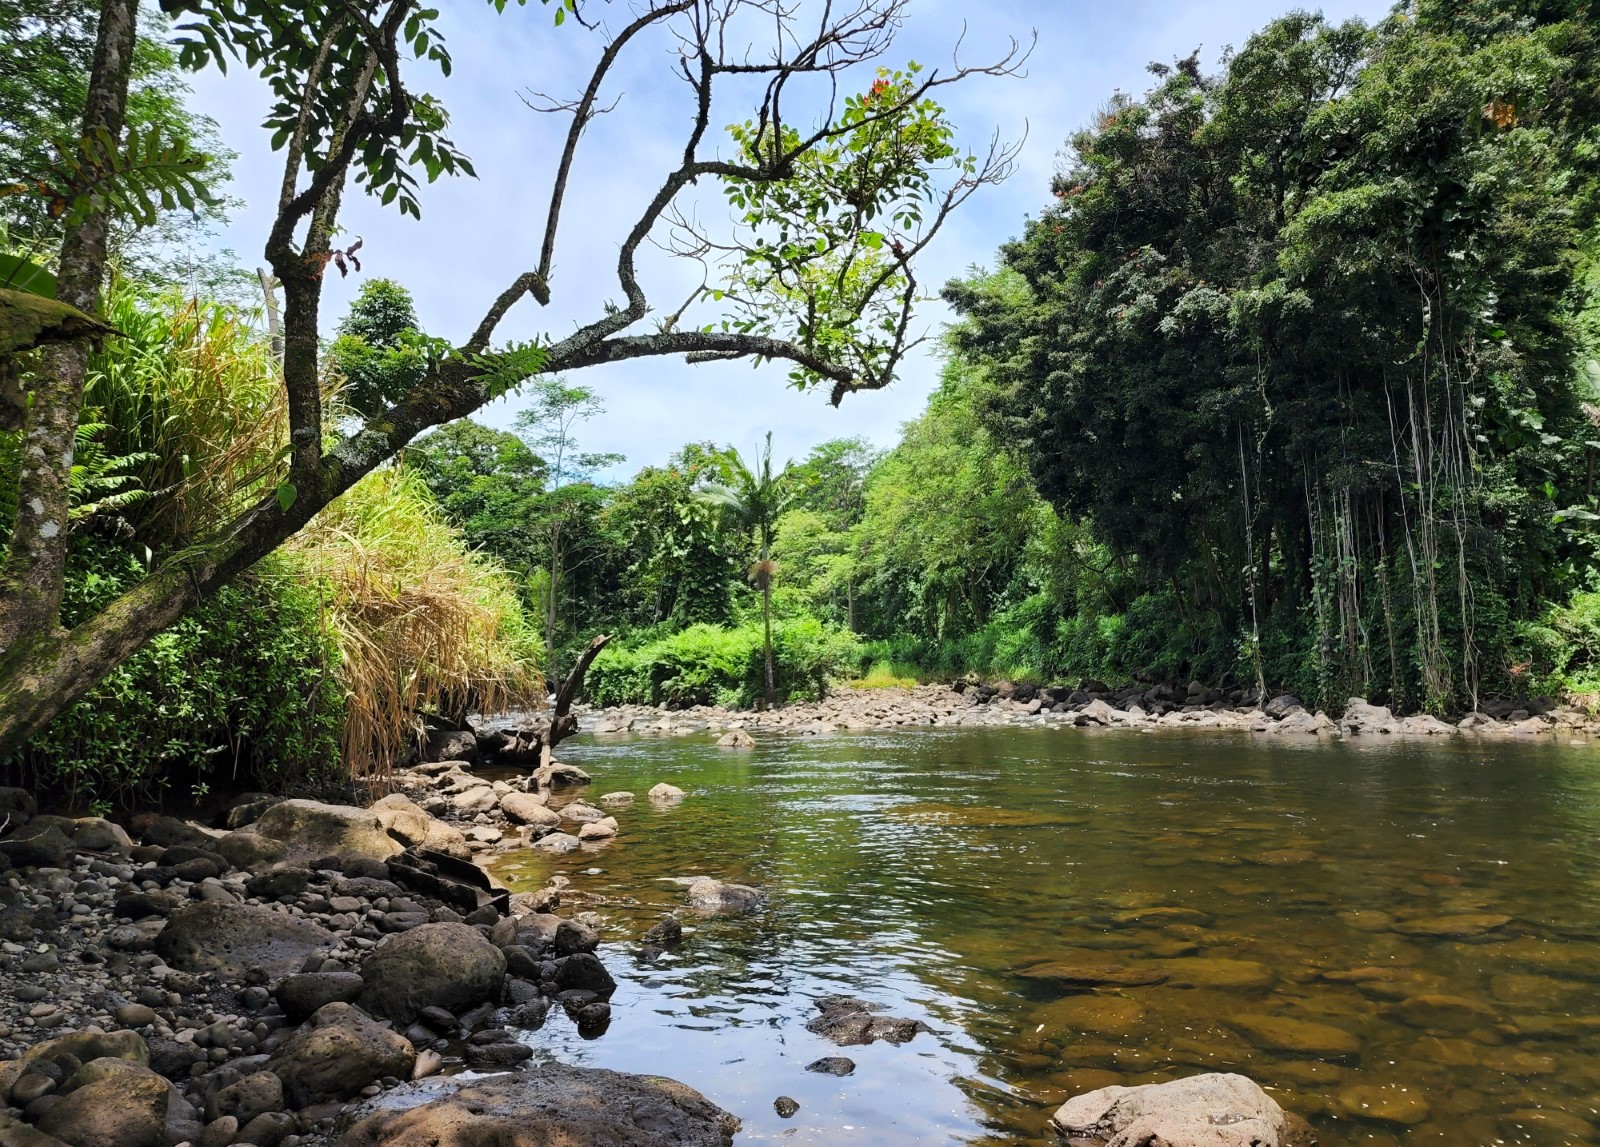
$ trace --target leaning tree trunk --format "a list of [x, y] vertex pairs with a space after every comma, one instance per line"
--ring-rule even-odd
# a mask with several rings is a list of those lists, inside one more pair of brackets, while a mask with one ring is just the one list
[[[0, 584], [0, 659], [15, 659], [35, 640], [56, 630], [64, 590], [70, 504], [70, 476], [91, 342], [86, 338], [41, 349], [23, 434], [15, 513]], [[137, 0], [102, 0], [95, 53], [82, 126], [83, 139], [105, 132], [113, 139], [121, 139], [136, 36]], [[91, 316], [98, 316], [108, 249], [109, 218], [102, 207], [73, 218], [64, 230], [57, 277], [57, 300]]]
[[776, 697], [772, 642], [771, 615], [771, 585], [770, 574], [765, 574], [762, 583], [764, 622], [764, 706], [769, 710], [775, 707]]

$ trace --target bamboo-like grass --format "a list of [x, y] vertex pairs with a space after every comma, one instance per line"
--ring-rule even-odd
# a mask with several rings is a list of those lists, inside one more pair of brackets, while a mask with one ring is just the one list
[[[537, 665], [539, 638], [529, 630], [509, 574], [468, 547], [418, 477], [392, 467], [368, 476], [317, 516], [283, 551], [290, 567], [324, 590], [324, 616], [340, 652], [337, 670], [345, 698], [343, 761], [351, 776], [381, 781], [418, 741], [423, 712], [458, 718], [470, 710], [492, 712], [541, 705], [545, 689]], [[127, 289], [112, 291], [107, 319], [119, 331], [93, 359], [85, 396], [107, 454], [140, 458], [133, 474], [147, 495], [123, 511], [136, 537], [159, 556], [205, 542], [283, 478], [287, 420], [279, 365], [250, 316], [227, 306], [171, 295], [152, 296]], [[330, 421], [340, 416], [336, 387], [329, 388]]]
[[495, 563], [468, 548], [443, 517], [421, 478], [406, 469], [389, 467], [370, 474], [321, 513], [290, 543], [289, 554], [329, 588], [327, 617], [341, 651], [340, 674], [347, 706], [343, 737], [343, 761], [353, 777], [381, 781], [413, 748], [420, 733], [417, 714], [430, 712], [458, 721], [469, 711], [494, 712], [542, 705], [545, 684], [535, 665], [540, 638], [528, 625], [508, 574]]

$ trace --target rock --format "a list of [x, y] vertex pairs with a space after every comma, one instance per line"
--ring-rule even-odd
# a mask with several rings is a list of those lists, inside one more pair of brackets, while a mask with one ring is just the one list
[[601, 820], [607, 815], [599, 809], [580, 801], [574, 801], [556, 810], [563, 819], [583, 824]]
[[222, 900], [192, 902], [172, 914], [154, 941], [154, 949], [169, 965], [187, 972], [215, 972], [231, 978], [241, 978], [250, 968], [263, 968], [271, 978], [298, 971], [312, 952], [338, 946], [337, 936], [309, 920], [271, 909]]
[[717, 748], [748, 749], [755, 747], [755, 741], [748, 733], [741, 729], [734, 729], [725, 734], [716, 742]]
[[575, 851], [582, 845], [577, 836], [562, 832], [555, 832], [543, 836], [531, 842], [530, 847], [540, 850], [560, 854]]
[[584, 824], [577, 834], [580, 841], [607, 839], [617, 836], [618, 830], [618, 823], [615, 818], [608, 816], [596, 821], [592, 821]]
[[1421, 1089], [1396, 1083], [1379, 1084], [1350, 1084], [1340, 1088], [1336, 1095], [1336, 1107], [1348, 1118], [1369, 1120], [1399, 1127], [1409, 1127], [1426, 1121], [1431, 1113], [1430, 1106]]
[[32, 823], [15, 830], [0, 842], [0, 854], [14, 867], [60, 867], [71, 850], [71, 845], [66, 835], [53, 825]]
[[1169, 1082], [1132, 1087], [1112, 1085], [1074, 1097], [1056, 1111], [1051, 1123], [1071, 1140], [1105, 1141], [1118, 1147], [1146, 1147], [1157, 1143], [1167, 1147], [1282, 1147], [1288, 1129], [1283, 1110], [1257, 1084], [1238, 1074], [1208, 1073]]
[[1205, 957], [1158, 960], [1159, 967], [1168, 974], [1170, 986], [1181, 988], [1204, 988], [1243, 991], [1264, 991], [1274, 985], [1277, 976], [1264, 964], [1252, 961]]
[[541, 789], [569, 787], [577, 785], [585, 785], [591, 782], [589, 774], [575, 766], [558, 762], [553, 763], [533, 771], [532, 780], [536, 787]]
[[125, 1070], [104, 1076], [69, 1093], [42, 1115], [38, 1123], [38, 1130], [74, 1147], [163, 1147], [172, 1089], [168, 1081], [148, 1069], [131, 1064]]
[[1282, 694], [1271, 699], [1262, 708], [1266, 716], [1275, 720], [1283, 719], [1291, 710], [1303, 708], [1301, 701], [1295, 696], [1291, 694]]
[[1347, 736], [1386, 734], [1399, 732], [1399, 724], [1388, 707], [1369, 705], [1364, 698], [1354, 697], [1347, 701], [1344, 713], [1337, 722], [1338, 728]]
[[[291, 850], [284, 842], [258, 835], [256, 825], [252, 824], [227, 834], [215, 842], [216, 852], [225, 858], [232, 867], [244, 870], [258, 870], [283, 861]], [[302, 857], [300, 859], [319, 859]]]
[[394, 793], [383, 798], [370, 807], [385, 831], [405, 846], [430, 849], [463, 859], [470, 859], [471, 852], [460, 830], [432, 816], [402, 794]]
[[599, 798], [602, 805], [613, 806], [632, 805], [635, 800], [635, 795], [628, 791], [617, 791], [604, 794]]
[[154, 1009], [144, 1004], [134, 1003], [120, 1006], [115, 1010], [113, 1017], [118, 1024], [130, 1028], [144, 1027], [155, 1023], [158, 1017]]
[[893, 1044], [904, 1044], [921, 1032], [932, 1031], [923, 1021], [879, 1015], [882, 1006], [847, 997], [828, 997], [816, 1002], [820, 1014], [806, 1023], [807, 1030], [823, 1035], [838, 1046], [868, 1045], [880, 1039]]
[[23, 1061], [42, 1060], [55, 1060], [64, 1055], [70, 1056], [82, 1063], [104, 1058], [119, 1059], [140, 1066], [149, 1066], [151, 1062], [150, 1050], [144, 1039], [132, 1031], [105, 1032], [93, 1026], [83, 1030], [32, 1045], [23, 1054]]
[[277, 985], [274, 995], [287, 1016], [297, 1021], [313, 1014], [328, 1003], [339, 1002], [352, 1003], [359, 999], [364, 987], [364, 980], [359, 974], [349, 972], [300, 973], [287, 976]]
[[503, 952], [475, 929], [465, 924], [430, 923], [384, 938], [360, 967], [364, 985], [360, 1000], [361, 1006], [374, 1015], [403, 1024], [410, 1023], [424, 1007], [437, 1006], [455, 1012], [497, 996], [507, 968]]
[[125, 856], [133, 849], [133, 841], [126, 831], [115, 823], [100, 817], [85, 817], [76, 821], [76, 827], [70, 838], [72, 848], [78, 851], [99, 852]]
[[471, 730], [429, 730], [423, 749], [422, 758], [425, 762], [472, 761], [477, 753], [477, 736]]
[[544, 797], [540, 794], [513, 792], [507, 794], [500, 799], [500, 810], [512, 823], [538, 825], [558, 825], [561, 820], [561, 814], [547, 807]]
[[13, 827], [22, 827], [37, 813], [37, 804], [31, 793], [21, 788], [5, 786], [0, 786], [0, 823], [6, 823]]
[[279, 1076], [271, 1071], [258, 1071], [217, 1090], [206, 1103], [205, 1112], [208, 1121], [231, 1115], [241, 1124], [246, 1124], [263, 1113], [282, 1111], [284, 1104], [284, 1088]]
[[766, 900], [766, 893], [751, 886], [728, 883], [708, 877], [663, 878], [686, 886], [690, 906], [702, 912], [744, 912], [753, 910]]
[[670, 803], [681, 801], [687, 794], [680, 788], [663, 782], [655, 785], [647, 792], [647, 796], [651, 801], [661, 803]]
[[1282, 1051], [1322, 1058], [1354, 1057], [1360, 1054], [1361, 1042], [1354, 1034], [1328, 1024], [1282, 1016], [1250, 1014], [1233, 1017], [1229, 1022], [1257, 1046], [1265, 1049]]
[[257, 1147], [276, 1147], [295, 1130], [296, 1124], [294, 1117], [282, 1112], [267, 1112], [257, 1116], [242, 1128], [235, 1142], [242, 1145], [247, 1144]]
[[839, 1077], [851, 1075], [856, 1067], [855, 1062], [845, 1057], [831, 1056], [817, 1059], [805, 1067], [805, 1071]]
[[246, 880], [246, 891], [250, 896], [273, 901], [286, 896], [296, 896], [305, 889], [313, 874], [309, 869], [292, 866], [278, 866], [253, 875]]
[[618, 985], [598, 958], [590, 952], [577, 952], [565, 957], [558, 962], [554, 981], [561, 990], [582, 990], [592, 992], [601, 997], [610, 997]]
[[1135, 1000], [1118, 995], [1091, 994], [1069, 997], [1036, 1009], [1031, 1023], [1043, 1026], [1045, 1032], [1055, 1036], [1062, 1036], [1068, 1033], [1085, 1033], [1122, 1038], [1126, 1038], [1143, 1024], [1146, 1018], [1146, 1009]]
[[266, 810], [254, 825], [256, 836], [283, 844], [288, 859], [300, 861], [336, 856], [343, 860], [362, 858], [381, 862], [404, 850], [401, 843], [389, 835], [375, 812], [366, 809], [297, 799], [284, 801]]
[[741, 1121], [684, 1085], [668, 1079], [550, 1063], [516, 1073], [475, 1080], [433, 1079], [405, 1085], [373, 1101], [340, 1142], [350, 1147], [538, 1147], [730, 1147]]
[[466, 789], [448, 798], [451, 806], [459, 815], [471, 817], [481, 813], [488, 813], [496, 808], [500, 799], [491, 784], [486, 782]]
[[[153, 817], [142, 823], [142, 827], [138, 834], [145, 844], [169, 848], [180, 845], [195, 845], [204, 848], [213, 848], [217, 839], [200, 826], [174, 817], [162, 815]], [[142, 822], [135, 817], [134, 825], [138, 825]]]
[[1493, 1025], [1496, 1017], [1493, 1009], [1478, 1000], [1444, 993], [1425, 993], [1402, 1000], [1397, 1010], [1406, 1022], [1420, 1028], [1451, 1031], [1469, 1031], [1477, 1027]]
[[1123, 964], [1108, 960], [1103, 952], [1086, 951], [1066, 954], [1061, 957], [1022, 967], [1016, 974], [1027, 979], [1052, 981], [1075, 987], [1133, 987], [1160, 984], [1168, 978], [1167, 972], [1149, 963]]
[[1402, 921], [1395, 925], [1395, 930], [1405, 935], [1448, 938], [1469, 938], [1483, 935], [1501, 928], [1511, 922], [1512, 916], [1492, 913], [1464, 913], [1445, 916], [1431, 917]]
[[346, 1099], [385, 1075], [409, 1079], [416, 1055], [411, 1042], [349, 1003], [330, 1003], [318, 1011], [273, 1054], [266, 1068], [277, 1075], [290, 1102], [296, 1109], [316, 1102]]
[[779, 1096], [774, 1101], [774, 1109], [780, 1118], [788, 1119], [798, 1112], [800, 1105], [797, 1101], [788, 1096]]

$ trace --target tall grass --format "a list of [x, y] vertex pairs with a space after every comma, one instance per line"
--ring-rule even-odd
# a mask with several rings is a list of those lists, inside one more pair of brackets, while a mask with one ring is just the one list
[[405, 469], [388, 468], [373, 472], [318, 515], [290, 544], [290, 552], [311, 577], [328, 585], [326, 615], [341, 652], [339, 675], [345, 694], [346, 716], [342, 747], [346, 767], [357, 777], [383, 777], [415, 744], [418, 712], [434, 712], [456, 720], [470, 711], [492, 712], [541, 704], [544, 686], [536, 661], [540, 638], [527, 623], [510, 576], [488, 558], [470, 550], [444, 519], [421, 477]]
[[98, 435], [108, 456], [138, 456], [142, 461], [131, 471], [147, 496], [124, 513], [141, 542], [158, 552], [201, 540], [276, 483], [288, 427], [278, 364], [248, 316], [227, 305], [187, 299], [176, 293], [152, 295], [121, 287], [112, 291], [106, 320], [120, 332], [94, 356], [86, 383], [85, 407], [104, 428]]

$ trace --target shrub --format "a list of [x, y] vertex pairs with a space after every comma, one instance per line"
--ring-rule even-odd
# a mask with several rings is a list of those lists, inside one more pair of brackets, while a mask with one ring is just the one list
[[[610, 646], [597, 657], [586, 678], [586, 691], [595, 704], [665, 704], [677, 708], [709, 703], [739, 708], [751, 705], [763, 692], [763, 632], [759, 622], [733, 627], [701, 624], [630, 647]], [[780, 700], [819, 700], [833, 681], [859, 671], [862, 651], [855, 637], [847, 631], [808, 617], [774, 620], [773, 637], [776, 683]]]
[[[338, 745], [344, 710], [334, 672], [339, 654], [323, 622], [321, 595], [288, 563], [275, 557], [221, 591], [133, 656], [4, 765], [8, 780], [80, 803], [99, 799], [126, 805], [176, 792], [186, 796], [214, 786], [282, 788], [329, 782], [338, 776]], [[121, 546], [90, 534], [75, 540], [63, 617], [68, 625], [97, 611], [144, 575], [139, 560]]]

